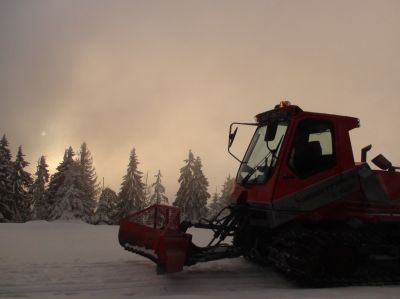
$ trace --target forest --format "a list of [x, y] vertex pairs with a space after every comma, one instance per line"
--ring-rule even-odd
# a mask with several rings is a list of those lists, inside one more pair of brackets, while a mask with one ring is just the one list
[[66, 149], [62, 160], [57, 167], [55, 173], [50, 175], [45, 155], [39, 157], [35, 173], [31, 174], [25, 169], [29, 164], [20, 145], [14, 160], [9, 147], [9, 142], [4, 134], [0, 141], [0, 222], [24, 222], [34, 220], [47, 220], [45, 221], [78, 219], [91, 224], [118, 224], [119, 220], [131, 212], [138, 211], [154, 204], [171, 204], [181, 209], [181, 219], [194, 222], [215, 216], [219, 211], [230, 203], [230, 194], [234, 185], [234, 179], [228, 174], [220, 192], [215, 191], [211, 197], [208, 190], [209, 182], [202, 169], [202, 160], [189, 150], [187, 158], [183, 160], [184, 164], [180, 169], [179, 188], [174, 199], [169, 199], [165, 194], [166, 190], [162, 183], [162, 174], [160, 169], [154, 176], [154, 182], [148, 183], [143, 181], [143, 174], [139, 169], [139, 160], [135, 148], [131, 149], [126, 173], [123, 177], [119, 191], [117, 192], [108, 187], [101, 186], [97, 177], [91, 153], [85, 141], [81, 145], [77, 154], [71, 146]]

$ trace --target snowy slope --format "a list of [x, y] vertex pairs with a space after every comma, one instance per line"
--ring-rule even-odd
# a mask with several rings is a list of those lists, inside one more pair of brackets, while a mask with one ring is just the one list
[[[118, 226], [93, 226], [78, 222], [48, 222], [36, 221], [23, 224], [0, 224], [0, 297], [11, 298], [19, 297], [38, 298], [156, 298], [254, 298], [364, 298], [400, 298], [400, 286], [374, 287], [357, 287], [322, 289], [310, 289], [300, 288], [277, 275], [270, 269], [256, 266], [240, 258], [206, 263], [187, 268], [183, 272], [171, 275], [156, 275], [154, 264], [141, 257], [125, 251], [119, 245], [117, 241]], [[206, 231], [194, 231], [195, 239], [198, 243], [205, 243], [209, 236]]]

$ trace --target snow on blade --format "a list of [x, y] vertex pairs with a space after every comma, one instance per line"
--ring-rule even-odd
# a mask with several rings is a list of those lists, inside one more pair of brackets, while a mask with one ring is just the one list
[[158, 257], [154, 250], [147, 249], [143, 247], [137, 246], [132, 245], [128, 243], [127, 243], [123, 246], [126, 248], [133, 251], [134, 252], [141, 254], [145, 256], [152, 257], [155, 261]]

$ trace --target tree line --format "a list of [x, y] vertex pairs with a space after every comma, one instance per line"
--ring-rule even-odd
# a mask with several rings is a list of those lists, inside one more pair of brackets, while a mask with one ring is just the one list
[[[120, 189], [118, 193], [108, 187], [102, 189], [98, 183], [91, 153], [84, 141], [80, 147], [77, 155], [71, 146], [65, 150], [63, 159], [57, 167], [55, 173], [50, 175], [45, 156], [41, 156], [38, 160], [36, 171], [33, 175], [24, 169], [30, 164], [25, 160], [21, 145], [13, 162], [7, 138], [4, 134], [0, 142], [0, 222], [25, 222], [31, 220], [45, 220], [50, 221], [60, 219], [66, 220], [77, 219], [94, 224], [117, 224], [119, 220], [131, 212], [137, 211], [154, 204], [170, 204], [169, 200], [165, 194], [166, 190], [162, 183], [162, 175], [160, 169], [154, 177], [154, 182], [150, 184], [143, 182], [143, 174], [138, 168], [139, 163], [135, 148], [131, 150], [126, 173], [123, 177]], [[214, 217], [224, 206], [229, 205], [230, 196], [235, 180], [228, 176], [222, 187], [221, 193], [215, 192], [209, 205], [208, 180], [202, 170], [202, 161], [189, 150], [188, 157], [184, 161], [184, 166], [180, 169], [179, 186], [173, 205], [180, 208], [182, 220], [187, 220], [195, 222], [201, 219]]]

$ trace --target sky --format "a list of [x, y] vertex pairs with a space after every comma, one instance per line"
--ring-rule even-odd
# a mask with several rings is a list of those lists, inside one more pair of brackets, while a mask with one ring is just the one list
[[0, 0], [0, 134], [6, 134], [14, 156], [20, 144], [34, 173], [38, 157], [45, 154], [52, 174], [62, 159], [65, 149], [71, 145], [77, 153], [83, 140], [87, 143], [92, 155], [99, 180], [118, 192], [127, 167], [130, 150], [135, 147], [140, 164], [139, 168], [151, 183], [160, 168], [168, 195], [172, 201], [178, 189], [179, 169], [183, 166], [189, 150], [202, 159], [204, 172], [210, 183], [209, 192], [219, 191], [226, 177], [236, 175], [238, 164], [227, 152], [228, 126], [233, 121], [252, 122], [255, 114], [272, 109], [281, 99], [286, 99], [308, 111], [354, 116], [361, 119], [361, 127], [351, 133], [355, 157], [359, 161], [361, 147], [372, 143], [371, 158], [381, 152], [395, 164], [400, 165], [400, 145], [398, 131], [400, 127], [400, 1], [365, 0], [327, 1], [297, 1], [173, 0], [167, 1], [77, 0], [64, 1], [56, 0], [16, 1]]

